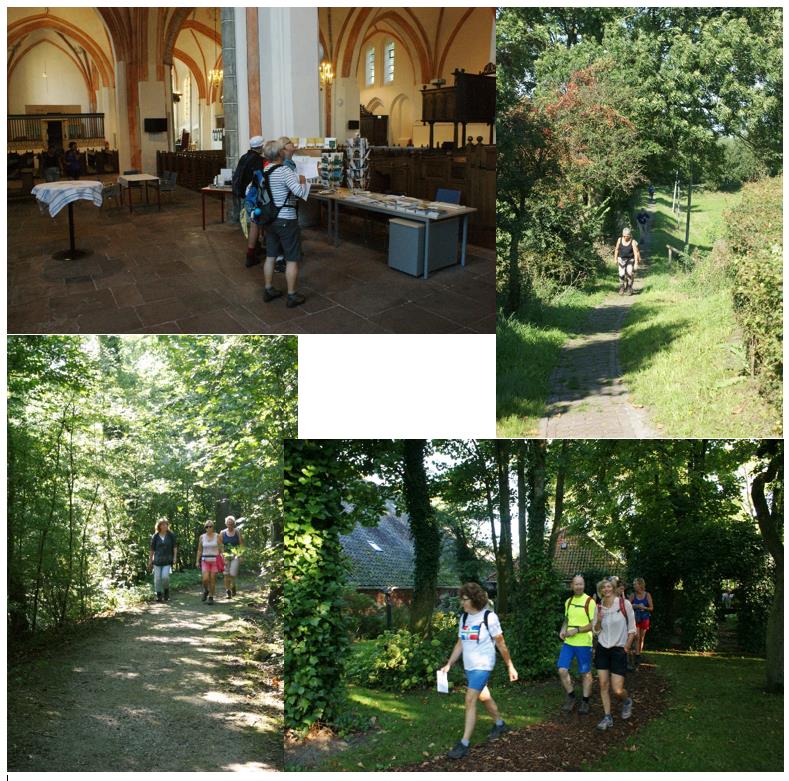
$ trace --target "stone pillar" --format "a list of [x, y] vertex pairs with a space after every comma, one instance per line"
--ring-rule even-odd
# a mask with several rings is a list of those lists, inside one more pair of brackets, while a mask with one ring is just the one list
[[234, 168], [240, 155], [238, 131], [239, 126], [238, 119], [237, 65], [236, 60], [236, 13], [243, 10], [225, 7], [221, 10], [222, 30], [222, 53], [224, 77], [223, 82], [223, 104], [225, 133], [224, 146], [227, 154], [226, 167]]
[[119, 168], [121, 172], [131, 168], [131, 149], [130, 128], [128, 120], [128, 103], [126, 69], [126, 62], [118, 61], [115, 68], [116, 92], [116, 115], [118, 119], [117, 143], [119, 152]]

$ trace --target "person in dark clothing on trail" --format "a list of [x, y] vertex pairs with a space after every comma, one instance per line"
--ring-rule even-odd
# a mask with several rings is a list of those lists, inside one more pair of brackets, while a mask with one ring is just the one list
[[634, 274], [640, 263], [640, 254], [638, 242], [632, 238], [630, 228], [626, 227], [622, 230], [622, 235], [617, 241], [615, 249], [615, 255], [620, 283], [619, 291], [620, 295], [633, 295], [633, 288]]
[[149, 573], [153, 568], [154, 580], [154, 591], [156, 592], [157, 602], [169, 601], [169, 577], [172, 567], [177, 559], [177, 538], [169, 529], [169, 523], [166, 518], [161, 518], [157, 522], [150, 544], [150, 553], [148, 567]]

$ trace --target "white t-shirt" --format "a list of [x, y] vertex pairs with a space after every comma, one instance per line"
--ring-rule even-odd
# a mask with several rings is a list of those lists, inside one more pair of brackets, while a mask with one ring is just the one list
[[496, 661], [494, 639], [503, 633], [496, 613], [491, 611], [488, 616], [488, 628], [486, 629], [483, 621], [485, 610], [468, 614], [464, 624], [462, 614], [460, 617], [458, 635], [462, 642], [464, 670], [484, 670], [489, 671], [494, 669]]

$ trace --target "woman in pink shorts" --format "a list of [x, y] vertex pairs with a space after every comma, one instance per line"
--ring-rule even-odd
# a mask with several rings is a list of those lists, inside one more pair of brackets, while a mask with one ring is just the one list
[[637, 578], [633, 580], [634, 589], [634, 593], [631, 601], [634, 607], [635, 613], [637, 632], [637, 637], [633, 647], [635, 653], [635, 657], [633, 661], [633, 668], [637, 669], [641, 662], [641, 657], [643, 650], [646, 634], [650, 627], [650, 620], [654, 607], [651, 595], [645, 588], [645, 582], [643, 578]]
[[198, 545], [196, 566], [201, 566], [203, 590], [202, 601], [214, 602], [216, 582], [216, 577], [218, 570], [218, 558], [222, 555], [223, 547], [221, 536], [215, 533], [213, 521], [208, 521], [205, 525], [205, 533], [200, 536]]

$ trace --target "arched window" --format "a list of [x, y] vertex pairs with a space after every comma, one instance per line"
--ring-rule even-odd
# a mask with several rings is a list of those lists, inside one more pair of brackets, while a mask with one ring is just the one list
[[384, 82], [389, 83], [394, 81], [395, 61], [395, 46], [394, 41], [389, 41], [385, 44], [384, 51]]
[[371, 47], [367, 52], [366, 61], [366, 83], [369, 87], [375, 84], [375, 48]]

